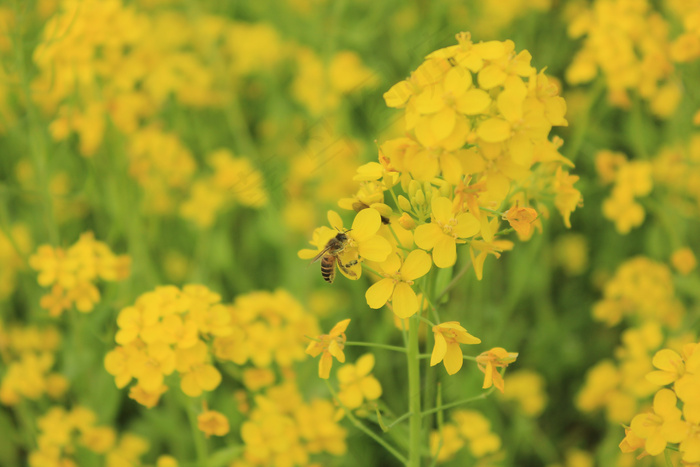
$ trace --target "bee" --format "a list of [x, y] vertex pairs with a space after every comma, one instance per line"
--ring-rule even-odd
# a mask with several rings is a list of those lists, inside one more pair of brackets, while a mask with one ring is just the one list
[[340, 232], [334, 237], [329, 240], [324, 248], [312, 259], [311, 264], [321, 259], [321, 272], [325, 281], [329, 283], [333, 283], [336, 271], [335, 265], [341, 268], [343, 272], [352, 277], [356, 277], [356, 273], [347, 268], [357, 264], [358, 260], [354, 260], [344, 265], [339, 257], [340, 253], [344, 251], [348, 244], [348, 238], [345, 232]]

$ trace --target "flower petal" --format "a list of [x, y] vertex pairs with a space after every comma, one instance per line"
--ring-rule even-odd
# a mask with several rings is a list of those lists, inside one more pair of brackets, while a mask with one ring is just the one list
[[427, 274], [432, 265], [430, 257], [424, 250], [415, 250], [409, 253], [400, 271], [400, 274], [403, 280], [412, 281]]
[[431, 250], [445, 235], [442, 229], [436, 223], [427, 223], [429, 224], [424, 224], [417, 227], [414, 234], [414, 240], [417, 246], [425, 250]]
[[[377, 262], [384, 262], [391, 253], [392, 249], [391, 245], [385, 238], [378, 235], [376, 235], [361, 242], [358, 246], [359, 255], [367, 260]], [[371, 209], [366, 209], [361, 212], [369, 211]]]
[[365, 376], [369, 374], [372, 370], [375, 364], [375, 358], [372, 353], [368, 353], [363, 355], [357, 360], [355, 365], [356, 367], [356, 371], [359, 376]]
[[385, 305], [393, 293], [395, 284], [392, 278], [384, 278], [371, 286], [366, 292], [365, 297], [370, 308], [378, 309]]
[[342, 219], [338, 213], [332, 210], [328, 210], [327, 217], [330, 225], [335, 229], [342, 232], [344, 230], [343, 226], [343, 222]]
[[447, 350], [443, 362], [448, 373], [448, 374], [452, 375], [458, 372], [461, 368], [463, 364], [463, 354], [459, 344], [454, 343], [447, 346]]
[[404, 319], [410, 317], [418, 311], [418, 301], [416, 295], [411, 286], [404, 282], [399, 282], [396, 286], [392, 298], [392, 303], [394, 314], [400, 318]]
[[456, 219], [458, 223], [454, 230], [458, 237], [462, 238], [466, 238], [471, 237], [475, 235], [480, 232], [481, 227], [481, 223], [475, 216], [470, 213], [462, 213], [457, 215]]
[[349, 235], [359, 243], [360, 243], [374, 235], [379, 229], [381, 225], [381, 215], [375, 209], [367, 208], [359, 212], [356, 216], [353, 222], [351, 232]]
[[376, 378], [371, 376], [361, 380], [360, 385], [365, 398], [368, 400], [375, 400], [382, 396], [382, 388], [380, 384]]
[[447, 344], [444, 336], [438, 332], [434, 334], [435, 342], [431, 358], [430, 366], [434, 366], [443, 360], [447, 350]]
[[445, 268], [453, 266], [456, 261], [456, 246], [455, 239], [446, 235], [438, 241], [433, 250], [433, 260], [438, 268]]
[[442, 222], [446, 223], [453, 217], [452, 212], [452, 201], [445, 197], [439, 196], [437, 197], [433, 197], [431, 204], [432, 214], [434, 218]]

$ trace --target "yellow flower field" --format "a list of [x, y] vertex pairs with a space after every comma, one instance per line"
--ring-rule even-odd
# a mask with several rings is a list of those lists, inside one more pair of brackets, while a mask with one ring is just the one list
[[7, 0], [0, 9], [0, 467], [348, 467], [363, 466], [588, 467], [700, 467], [700, 234], [700, 3], [694, 0], [385, 1], [275, 0], [256, 2], [176, 0]]

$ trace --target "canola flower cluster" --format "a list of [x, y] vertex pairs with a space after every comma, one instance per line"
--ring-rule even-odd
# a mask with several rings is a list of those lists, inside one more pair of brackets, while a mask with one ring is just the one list
[[254, 407], [247, 415], [247, 420], [241, 425], [241, 436], [245, 444], [244, 459], [233, 463], [231, 467], [278, 466], [309, 465], [311, 455], [323, 453], [340, 456], [347, 452], [346, 437], [347, 431], [339, 425], [334, 404], [327, 400], [315, 398], [306, 403], [299, 392], [295, 380], [291, 378], [283, 383], [269, 388], [263, 393], [254, 396]]
[[[674, 63], [682, 54], [678, 43], [672, 43], [669, 35], [670, 23], [658, 12], [653, 9], [652, 2], [645, 0], [595, 0], [590, 7], [582, 7], [580, 11], [571, 11], [568, 32], [572, 39], [583, 38], [581, 49], [577, 52], [566, 72], [566, 80], [573, 85], [591, 82], [601, 72], [608, 91], [608, 100], [614, 106], [629, 110], [635, 98], [640, 98], [647, 102], [652, 113], [661, 118], [668, 118], [674, 113], [682, 97], [682, 92], [677, 80]], [[676, 51], [675, 55], [671, 53], [673, 47]], [[690, 58], [691, 54], [686, 54], [686, 58]]]
[[6, 369], [0, 381], [0, 403], [7, 406], [14, 406], [21, 403], [23, 399], [38, 400], [45, 395], [55, 400], [62, 398], [68, 388], [69, 384], [65, 376], [52, 370], [55, 364], [57, 352], [61, 343], [61, 334], [56, 328], [51, 326], [40, 328], [36, 326], [6, 325], [0, 321], [0, 355], [3, 365]]
[[[502, 219], [525, 240], [541, 225], [540, 215], [548, 215], [547, 202], [555, 204], [568, 226], [571, 213], [581, 202], [580, 192], [572, 185], [577, 179], [564, 169], [572, 164], [557, 151], [562, 141], [547, 139], [552, 126], [564, 126], [566, 105], [546, 76], [530, 66], [531, 55], [525, 51], [516, 54], [512, 41], [473, 44], [468, 33], [458, 34], [458, 44], [433, 52], [409, 78], [393, 86], [384, 96], [389, 107], [405, 108], [405, 136], [384, 142], [380, 147], [378, 161], [360, 166], [354, 178], [361, 186], [353, 197], [340, 199], [340, 208], [357, 211], [350, 229], [346, 229], [338, 212], [328, 211], [329, 227], [315, 229], [311, 243], [315, 249], [300, 250], [299, 257], [309, 259], [322, 254], [330, 239], [344, 231], [348, 243], [337, 254], [340, 274], [357, 281], [366, 267], [377, 280], [365, 293], [369, 308], [389, 307], [398, 319], [410, 318], [422, 308], [416, 288], [433, 266], [451, 269], [457, 261], [457, 245], [467, 244], [477, 278], [482, 279], [485, 257], [511, 249], [514, 243], [499, 237], [506, 232], [498, 227]], [[463, 357], [460, 345], [480, 343], [457, 322], [447, 322], [433, 326], [436, 339], [430, 365], [443, 362], [450, 375], [462, 368]], [[344, 342], [344, 329], [336, 329], [310, 346], [312, 356], [323, 354], [318, 372], [322, 378], [328, 378], [332, 356], [344, 360], [339, 342]], [[514, 361], [517, 355], [498, 348], [480, 355], [479, 368], [486, 374], [484, 388], [494, 385], [503, 392], [502, 376], [497, 370]], [[386, 191], [393, 200], [393, 207], [386, 203]]]
[[92, 311], [101, 298], [100, 292], [95, 283], [98, 279], [109, 282], [124, 280], [130, 275], [131, 258], [126, 255], [115, 255], [106, 243], [95, 240], [93, 232], [87, 232], [82, 234], [77, 242], [66, 249], [45, 244], [38, 247], [36, 253], [29, 258], [29, 266], [38, 272], [38, 284], [44, 287], [51, 287], [51, 291], [40, 298], [40, 306], [47, 310], [52, 317], [60, 317], [64, 311], [75, 307], [79, 312], [87, 313]]
[[491, 422], [482, 414], [473, 410], [457, 410], [450, 415], [451, 421], [444, 424], [440, 430], [431, 432], [430, 441], [431, 451], [439, 462], [445, 462], [455, 457], [456, 454], [466, 446], [474, 458], [481, 459], [489, 455], [495, 457], [502, 445], [501, 437], [491, 431]]
[[603, 299], [595, 304], [593, 310], [593, 318], [610, 326], [618, 324], [624, 318], [646, 322], [650, 321], [659, 323], [671, 329], [678, 329], [685, 314], [685, 308], [680, 300], [676, 296], [671, 269], [664, 264], [640, 256], [628, 260], [619, 266], [614, 276], [605, 285], [603, 291]]
[[[611, 327], [623, 322], [631, 324], [621, 333], [621, 345], [614, 350], [614, 359], [603, 359], [588, 371], [584, 385], [576, 399], [576, 406], [583, 412], [603, 410], [608, 421], [614, 424], [630, 424], [625, 429], [625, 436], [620, 445], [622, 456], [643, 449], [639, 457], [660, 455], [670, 443], [675, 445], [684, 466], [698, 465], [700, 458], [698, 447], [698, 419], [695, 413], [700, 389], [697, 376], [697, 335], [683, 327], [687, 314], [686, 308], [678, 297], [671, 267], [641, 256], [625, 261], [603, 287], [603, 297], [593, 308], [593, 317]], [[681, 274], [688, 274], [694, 266], [692, 250], [677, 250], [672, 261]], [[672, 389], [660, 388], [675, 383]], [[649, 401], [653, 396], [653, 404], [649, 409]]]
[[[139, 459], [149, 450], [149, 443], [145, 438], [129, 433], [118, 434], [113, 427], [97, 424], [97, 415], [92, 410], [80, 406], [76, 406], [69, 410], [56, 406], [49, 409], [37, 422], [39, 430], [38, 441], [38, 448], [29, 454], [29, 466], [34, 467], [42, 467], [59, 466], [71, 467], [78, 466], [73, 456], [78, 447], [84, 448], [104, 458], [104, 465], [108, 467], [127, 467], [141, 464]], [[166, 460], [167, 456], [161, 456], [158, 462], [158, 467], [168, 465]], [[170, 466], [178, 465], [170, 463]]]
[[[650, 160], [628, 160], [624, 153], [605, 150], [596, 153], [595, 162], [599, 178], [603, 185], [612, 185], [610, 195], [603, 203], [603, 216], [614, 222], [617, 231], [623, 235], [642, 225], [646, 216], [645, 206], [639, 202], [639, 198], [647, 198], [655, 189], [658, 194], [655, 198], [674, 209], [682, 217], [691, 218], [697, 214], [700, 201], [700, 193], [697, 188], [700, 181], [700, 174], [697, 167], [697, 162], [700, 158], [700, 135], [694, 134], [688, 142], [671, 147], [662, 148], [657, 155]], [[654, 206], [655, 199], [648, 203]]]
[[[32, 83], [32, 98], [51, 121], [50, 132], [54, 141], [64, 141], [74, 134], [78, 135], [81, 154], [91, 158], [102, 149], [111, 125], [122, 135], [128, 137], [128, 157], [129, 173], [143, 189], [143, 206], [147, 212], [163, 215], [178, 213], [203, 228], [211, 227], [214, 215], [235, 203], [258, 209], [268, 202], [254, 153], [229, 162], [220, 150], [213, 150], [204, 158], [216, 173], [211, 176], [200, 174], [198, 159], [181, 139], [181, 135], [169, 129], [165, 115], [172, 101], [194, 111], [208, 109], [226, 113], [226, 118], [243, 133], [238, 98], [240, 93], [262, 100], [268, 91], [259, 87], [248, 92], [248, 77], [267, 74], [282, 82], [274, 72], [291, 65], [295, 72], [288, 91], [312, 117], [337, 112], [343, 97], [351, 92], [375, 86], [377, 78], [361, 61], [357, 53], [341, 49], [326, 62], [312, 49], [281, 37], [275, 28], [265, 23], [248, 23], [203, 13], [193, 19], [174, 9], [141, 9], [120, 0], [78, 2], [74, 0], [62, 0], [48, 10], [51, 16], [43, 28], [42, 42], [34, 51], [33, 60], [40, 72]], [[303, 125], [292, 132], [285, 125], [269, 119], [260, 123], [260, 133], [275, 146], [270, 151], [288, 156], [291, 169], [311, 162], [312, 168], [303, 172], [310, 185], [326, 179], [334, 197], [346, 194], [331, 182], [337, 170], [324, 169], [323, 161], [308, 157], [320, 137], [312, 135], [307, 148], [302, 144]], [[294, 187], [303, 181], [288, 177], [291, 200], [285, 208], [285, 217], [308, 226], [309, 204], [313, 196], [307, 187], [302, 194]], [[335, 128], [321, 137], [334, 142], [338, 137]]]
[[187, 285], [181, 290], [174, 286], [161, 286], [140, 296], [133, 305], [120, 310], [117, 320], [119, 330], [114, 338], [118, 346], [105, 356], [105, 368], [114, 376], [118, 388], [125, 388], [133, 379], [137, 383], [130, 388], [129, 396], [146, 407], [154, 407], [168, 387], [165, 383], [166, 376], [178, 371], [181, 391], [190, 397], [197, 397], [218, 387], [223, 376], [213, 363], [214, 358], [242, 365], [249, 360], [256, 366], [265, 368], [274, 363], [284, 368], [303, 358], [303, 336], [316, 334], [317, 327], [316, 320], [305, 312], [287, 292], [279, 291], [274, 293], [258, 292], [239, 297], [233, 305], [223, 305], [219, 295], [200, 285]]
[[700, 343], [685, 343], [680, 353], [670, 348], [664, 348], [655, 354], [652, 361], [656, 369], [646, 375], [646, 379], [658, 388], [653, 399], [653, 408], [636, 415], [632, 419], [620, 447], [623, 452], [632, 452], [643, 447], [642, 456], [647, 455], [656, 456], [661, 454], [669, 444], [676, 444], [680, 452], [683, 465], [690, 466], [700, 465]]

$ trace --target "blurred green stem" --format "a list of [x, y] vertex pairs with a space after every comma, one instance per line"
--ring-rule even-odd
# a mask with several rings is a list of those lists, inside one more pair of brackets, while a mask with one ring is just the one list
[[587, 104], [576, 121], [576, 127], [571, 139], [571, 144], [567, 146], [565, 153], [566, 157], [573, 162], [575, 162], [582, 145], [587, 134], [590, 123], [592, 112], [595, 105], [605, 89], [606, 85], [604, 78], [599, 77], [595, 83], [588, 98]]
[[409, 425], [409, 457], [407, 467], [420, 467], [421, 463], [421, 449], [422, 445], [421, 428], [421, 398], [420, 375], [419, 344], [419, 337], [418, 332], [420, 323], [418, 315], [414, 315], [409, 320], [409, 330], [407, 350], [409, 407], [411, 413]]
[[206, 440], [203, 434], [199, 429], [196, 411], [189, 397], [182, 394], [181, 399], [187, 414], [195, 447], [197, 458], [197, 465], [200, 467], [207, 467], [209, 466]]
[[355, 342], [349, 341], [344, 343], [347, 346], [358, 346], [373, 347], [383, 349], [396, 351], [404, 353], [406, 352], [406, 349], [402, 347], [390, 345], [373, 343], [369, 342]]
[[345, 414], [355, 426], [373, 439], [393, 455], [401, 462], [405, 464], [407, 463], [407, 459], [398, 452], [395, 448], [390, 445], [378, 435], [368, 428], [359, 420], [353, 415], [351, 410], [346, 408], [338, 398], [336, 393], [328, 380], [324, 380], [329, 391], [335, 400], [343, 410]]

